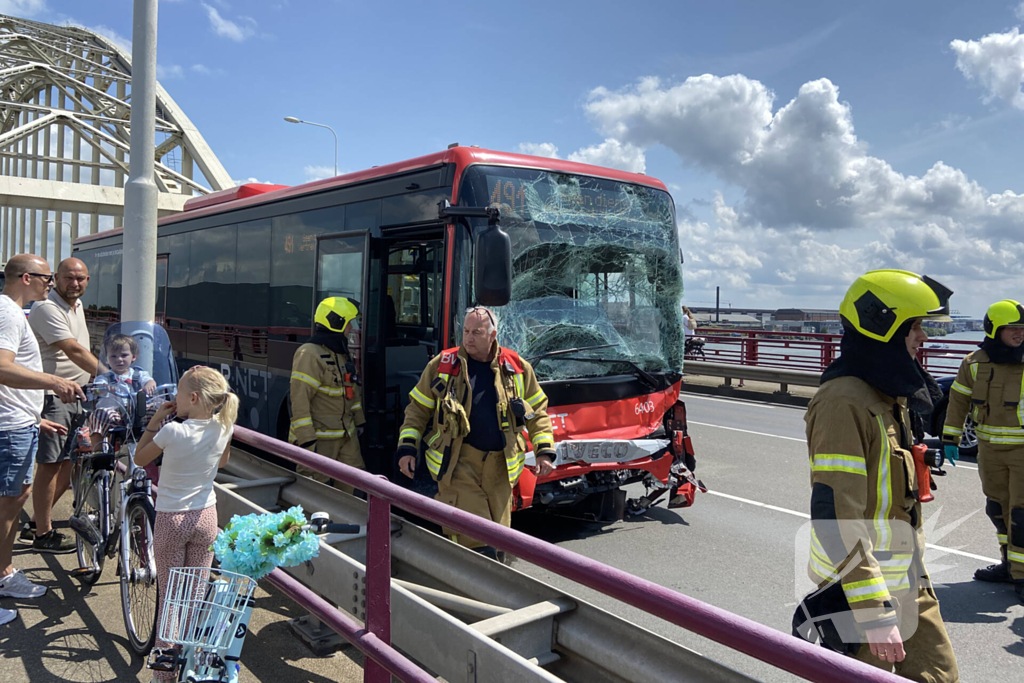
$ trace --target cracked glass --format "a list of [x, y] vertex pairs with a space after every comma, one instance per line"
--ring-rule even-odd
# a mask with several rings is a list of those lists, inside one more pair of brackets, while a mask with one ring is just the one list
[[[681, 309], [683, 289], [680, 255], [671, 198], [666, 192], [645, 186], [542, 170], [476, 166], [465, 171], [459, 204], [470, 206], [499, 206], [502, 227], [511, 237], [513, 266], [512, 301], [496, 310], [499, 321], [499, 343], [529, 359], [554, 351], [597, 346], [606, 347], [539, 359], [534, 365], [540, 380], [606, 376], [634, 372], [628, 364], [609, 362], [628, 359], [647, 372], [682, 372], [684, 338]], [[602, 362], [572, 359], [583, 358], [603, 358]]]

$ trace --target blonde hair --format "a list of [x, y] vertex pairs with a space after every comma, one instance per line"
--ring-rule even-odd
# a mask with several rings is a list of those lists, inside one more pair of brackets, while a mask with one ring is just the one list
[[238, 397], [231, 391], [226, 379], [218, 370], [205, 366], [196, 366], [186, 371], [181, 379], [187, 379], [189, 388], [198, 394], [200, 404], [211, 412], [221, 425], [224, 430], [231, 430], [237, 418], [239, 403]]

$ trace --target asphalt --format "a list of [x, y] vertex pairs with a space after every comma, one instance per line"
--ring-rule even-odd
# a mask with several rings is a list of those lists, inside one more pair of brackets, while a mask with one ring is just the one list
[[[806, 549], [797, 536], [807, 521], [810, 493], [802, 408], [686, 394], [688, 417], [698, 461], [697, 473], [712, 491], [698, 496], [694, 507], [677, 511], [657, 507], [646, 515], [605, 526], [536, 515], [514, 519], [515, 526], [562, 546], [787, 633], [797, 599], [802, 594], [806, 568]], [[993, 528], [983, 512], [983, 498], [975, 462], [964, 462], [940, 481], [936, 500], [924, 506], [929, 549], [926, 558], [964, 681], [1024, 681], [1024, 609], [1007, 586], [994, 586], [972, 581], [973, 570], [994, 561], [997, 551]], [[521, 561], [516, 567], [763, 681], [794, 681], [800, 679], [721, 645], [688, 632]]]
[[[16, 543], [14, 565], [37, 583], [47, 586], [47, 594], [36, 600], [1, 599], [0, 607], [18, 609], [19, 615], [16, 620], [0, 627], [0, 680], [4, 683], [98, 683], [152, 680], [143, 659], [133, 655], [126, 639], [121, 609], [119, 585], [114, 562], [107, 561], [101, 581], [91, 587], [85, 587], [67, 574], [78, 565], [74, 554], [43, 555], [30, 551], [30, 546]], [[290, 633], [286, 620], [303, 615], [298, 606], [263, 581], [256, 592], [256, 603], [242, 655], [241, 683], [290, 683], [349, 683], [363, 680], [362, 654], [349, 646], [330, 657], [318, 658]], [[57, 509], [56, 520], [66, 519], [71, 510], [67, 500], [62, 500]]]

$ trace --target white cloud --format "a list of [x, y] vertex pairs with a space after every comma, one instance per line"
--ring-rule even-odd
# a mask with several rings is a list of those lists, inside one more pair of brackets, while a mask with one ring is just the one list
[[31, 18], [48, 10], [45, 0], [0, 0], [0, 14], [8, 15], [20, 18]]
[[1015, 9], [1015, 16], [1020, 20], [1024, 21], [1024, 2], [1020, 2], [1022, 3]]
[[1011, 191], [992, 194], [960, 170], [938, 161], [921, 176], [900, 174], [884, 159], [869, 155], [855, 132], [851, 105], [840, 100], [838, 88], [826, 78], [805, 83], [791, 100], [775, 108], [775, 94], [762, 83], [741, 75], [720, 77], [705, 74], [674, 85], [650, 78], [620, 91], [594, 89], [584, 109], [606, 141], [569, 157], [591, 159], [602, 153], [599, 163], [609, 166], [609, 157], [640, 162], [645, 150], [659, 144], [675, 152], [684, 166], [713, 173], [737, 200], [728, 203], [719, 192], [707, 206], [706, 216], [695, 217], [684, 202], [679, 225], [687, 264], [688, 292], [720, 284], [761, 303], [783, 300], [819, 306], [835, 304], [854, 277], [870, 268], [899, 267], [928, 273], [961, 293], [958, 306], [979, 310], [998, 287], [978, 288], [978, 281], [1001, 283], [1007, 297], [1024, 273], [1024, 196]]
[[568, 159], [572, 161], [619, 169], [624, 171], [636, 173], [645, 173], [646, 164], [645, 155], [642, 149], [628, 143], [624, 144], [613, 138], [609, 138], [600, 144], [583, 148], [569, 155]]
[[242, 42], [255, 35], [257, 22], [250, 17], [240, 16], [237, 22], [223, 17], [217, 9], [206, 3], [201, 3], [207, 14], [212, 28], [217, 35], [227, 38], [236, 42]]
[[333, 166], [318, 165], [308, 165], [303, 168], [306, 177], [306, 181], [310, 182], [336, 176], [335, 175], [334, 168]]
[[179, 65], [172, 65], [166, 66], [158, 64], [157, 67], [157, 79], [162, 80], [180, 79], [184, 78], [184, 69]]
[[556, 159], [560, 158], [558, 154], [558, 147], [553, 144], [548, 142], [538, 143], [527, 142], [519, 144], [517, 150], [519, 153], [541, 157], [552, 158]]
[[196, 73], [206, 76], [219, 76], [225, 73], [224, 69], [220, 68], [211, 68], [200, 63], [191, 65], [191, 70]]
[[[987, 103], [1000, 98], [1015, 107], [1024, 110], [1024, 92], [1021, 87], [1024, 82], [1024, 35], [1021, 35], [1016, 27], [1004, 33], [993, 33], [974, 41], [953, 40], [949, 45], [957, 56], [956, 66], [968, 80], [978, 82], [986, 92], [984, 100]], [[1024, 2], [1018, 9], [1018, 15], [1024, 14]]]
[[249, 178], [238, 179], [234, 179], [235, 186], [240, 186], [246, 184], [271, 184], [269, 185], [278, 184], [271, 181], [260, 180], [255, 177], [247, 177]]

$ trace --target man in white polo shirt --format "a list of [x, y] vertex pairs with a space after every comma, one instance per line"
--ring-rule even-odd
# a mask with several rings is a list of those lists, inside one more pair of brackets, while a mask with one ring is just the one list
[[[0, 299], [0, 598], [37, 598], [44, 594], [46, 589], [31, 582], [20, 572], [14, 570], [12, 562], [15, 522], [30, 493], [33, 466], [39, 431], [56, 432], [64, 428], [41, 418], [44, 390], [54, 391], [62, 401], [71, 402], [85, 397], [80, 388], [73, 382], [43, 373], [38, 344], [28, 325], [23, 309], [26, 304], [45, 298], [53, 279], [49, 265], [43, 258], [29, 254], [21, 254], [11, 258], [4, 267], [5, 283]], [[17, 618], [16, 610], [0, 608], [0, 625]]]
[[[97, 360], [89, 350], [90, 339], [81, 298], [90, 280], [86, 264], [77, 258], [67, 258], [59, 264], [54, 284], [46, 299], [35, 304], [27, 320], [39, 345], [44, 371], [83, 386], [98, 373]], [[64, 452], [65, 440], [77, 435], [40, 434], [35, 461], [36, 465], [32, 494], [35, 531], [30, 527], [22, 531], [22, 541], [31, 541], [34, 551], [50, 553], [66, 553], [75, 551], [75, 539], [52, 528], [52, 509], [70, 486], [71, 462]], [[70, 429], [73, 419], [83, 411], [79, 403], [63, 404], [52, 392], [47, 391], [42, 412], [43, 418]]]

